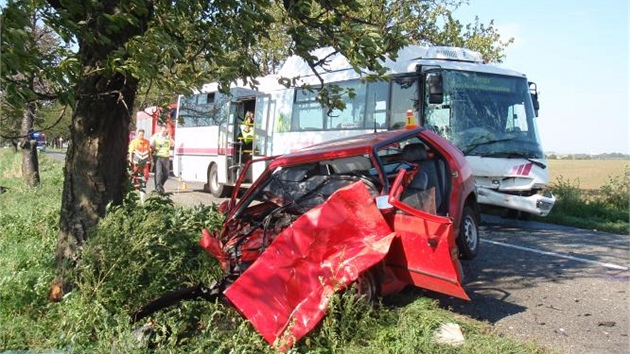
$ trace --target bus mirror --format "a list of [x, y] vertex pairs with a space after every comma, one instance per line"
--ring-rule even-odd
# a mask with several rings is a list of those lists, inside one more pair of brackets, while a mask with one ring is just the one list
[[427, 83], [429, 98], [429, 104], [439, 104], [443, 103], [443, 82], [441, 74], [432, 73], [427, 75]]
[[539, 113], [539, 106], [538, 95], [537, 86], [534, 82], [530, 82], [528, 83], [529, 85], [530, 93], [533, 105], [535, 116], [538, 117]]
[[538, 99], [537, 94], [532, 94], [532, 99], [534, 110], [535, 116], [538, 117], [539, 113], [539, 103]]

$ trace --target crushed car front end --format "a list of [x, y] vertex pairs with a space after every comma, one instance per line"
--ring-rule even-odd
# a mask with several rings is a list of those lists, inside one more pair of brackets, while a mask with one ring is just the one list
[[322, 144], [271, 160], [266, 170], [237, 202], [238, 189], [225, 205], [226, 218], [222, 230], [213, 235], [204, 229], [200, 244], [220, 261], [227, 278], [232, 279], [224, 294], [253, 324], [270, 344], [290, 345], [310, 331], [325, 314], [326, 304], [332, 293], [359, 283], [358, 290], [370, 296], [391, 294], [412, 285], [466, 299], [467, 295], [461, 285], [461, 268], [457, 240], [459, 223], [469, 202], [476, 200], [472, 174], [459, 150], [421, 127], [415, 130], [376, 133]]

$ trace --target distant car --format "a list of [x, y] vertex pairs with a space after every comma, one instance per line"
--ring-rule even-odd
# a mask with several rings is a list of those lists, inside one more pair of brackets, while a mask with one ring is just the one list
[[33, 132], [31, 135], [33, 140], [35, 140], [37, 145], [36, 146], [38, 150], [42, 151], [46, 151], [46, 147], [47, 143], [46, 136], [44, 133], [38, 132]]
[[[423, 128], [360, 135], [311, 146], [287, 155], [250, 162], [241, 174], [231, 199], [219, 207], [227, 216], [221, 230], [212, 235], [205, 229], [200, 244], [220, 261], [229, 284], [223, 293], [270, 343], [289, 340], [289, 345], [312, 329], [325, 312], [327, 300], [334, 291], [350, 287], [368, 298], [396, 293], [409, 284], [465, 299], [469, 299], [461, 286], [461, 265], [458, 258], [471, 259], [477, 255], [479, 246], [478, 213], [473, 175], [461, 151], [445, 139]], [[260, 163], [266, 166], [263, 173], [238, 200], [238, 190], [249, 169]]]

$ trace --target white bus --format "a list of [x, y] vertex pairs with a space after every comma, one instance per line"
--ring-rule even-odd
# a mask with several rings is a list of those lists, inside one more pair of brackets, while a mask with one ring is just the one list
[[[300, 57], [290, 57], [278, 74], [261, 78], [257, 90], [234, 86], [229, 96], [218, 92], [216, 84], [205, 85], [199, 94], [179, 97], [175, 147], [174, 174], [186, 180], [204, 181], [212, 195], [223, 197], [229, 194], [239, 168], [247, 159], [284, 154], [323, 141], [385, 129], [405, 129], [409, 109], [417, 123], [449, 139], [465, 154], [476, 178], [479, 204], [545, 216], [552, 208], [556, 198], [545, 190], [550, 178], [537, 127], [538, 105], [536, 86], [521, 73], [484, 63], [479, 53], [462, 48], [409, 46], [400, 51], [395, 61], [386, 61], [389, 80], [372, 82], [351, 67], [343, 56], [335, 55], [329, 58], [326, 66], [316, 76]], [[316, 99], [321, 77], [327, 85], [353, 90], [353, 95], [344, 95], [345, 109], [328, 112]], [[240, 120], [248, 110], [255, 113], [253, 146], [244, 150], [238, 140]], [[287, 88], [277, 82], [281, 78], [297, 78], [296, 88]], [[332, 49], [322, 49], [313, 53], [322, 59]], [[261, 171], [253, 171], [249, 178], [252, 182]], [[300, 88], [302, 84], [310, 85], [310, 89]]]

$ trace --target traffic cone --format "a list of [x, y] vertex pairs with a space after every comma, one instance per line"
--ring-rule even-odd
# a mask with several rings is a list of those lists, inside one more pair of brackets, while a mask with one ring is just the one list
[[186, 182], [182, 180], [182, 176], [178, 177], [178, 183], [179, 181], [178, 189], [179, 191], [179, 189], [184, 190], [188, 189], [187, 188]]
[[405, 127], [407, 130], [414, 129], [419, 127], [416, 123], [415, 117], [411, 108], [406, 111], [406, 122]]

